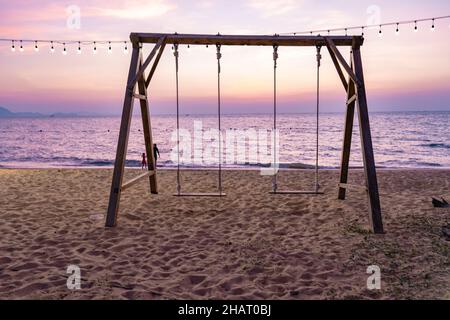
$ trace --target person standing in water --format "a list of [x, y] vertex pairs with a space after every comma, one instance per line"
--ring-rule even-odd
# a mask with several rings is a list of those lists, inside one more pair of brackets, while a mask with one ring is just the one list
[[144, 153], [142, 153], [142, 155], [141, 168], [143, 169], [147, 167], [146, 154]]
[[160, 156], [160, 153], [158, 148], [156, 144], [153, 144], [153, 150], [154, 154], [155, 166], [156, 167], [157, 160]]

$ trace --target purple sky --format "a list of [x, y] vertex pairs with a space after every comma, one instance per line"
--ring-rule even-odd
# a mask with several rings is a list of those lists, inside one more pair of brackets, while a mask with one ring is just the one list
[[[450, 14], [449, 0], [409, 1], [312, 1], [308, 0], [178, 1], [171, 0], [99, 1], [0, 1], [0, 38], [31, 39], [117, 40], [128, 39], [129, 32], [175, 32], [182, 33], [267, 34], [368, 24], [378, 20], [380, 23], [438, 16]], [[93, 55], [91, 46], [83, 48], [82, 55], [77, 55], [74, 46], [68, 47], [69, 55], [61, 55], [61, 45], [51, 55], [47, 46], [42, 46], [37, 54], [28, 43], [24, 52], [10, 52], [11, 43], [0, 43], [0, 105], [15, 111], [51, 112], [72, 112], [106, 114], [120, 114], [130, 56], [123, 54], [123, 44], [113, 46], [113, 54], [107, 54], [105, 45], [98, 45], [98, 54]], [[437, 110], [450, 110], [450, 19], [436, 22], [436, 31], [432, 32], [429, 23], [419, 24], [419, 32], [414, 34], [412, 25], [401, 27], [399, 36], [394, 36], [395, 27], [385, 28], [383, 38], [378, 37], [378, 30], [368, 30], [362, 53], [370, 111]], [[272, 48], [223, 47], [223, 113], [241, 113], [269, 112], [271, 108], [272, 86]], [[184, 46], [180, 51], [180, 82], [182, 110], [187, 113], [215, 113], [216, 89], [215, 48], [195, 47], [189, 51]], [[315, 71], [315, 48], [280, 48], [279, 69], [279, 99], [281, 112], [308, 112], [314, 109]], [[175, 112], [174, 97], [174, 66], [171, 51], [167, 49], [150, 88], [152, 112], [157, 113], [171, 113]], [[324, 49], [322, 75], [322, 91], [323, 111], [340, 112], [344, 110], [345, 95], [328, 54]], [[67, 27], [68, 9], [71, 4], [81, 9], [80, 29], [72, 29]], [[348, 49], [342, 48], [344, 56], [348, 58]]]

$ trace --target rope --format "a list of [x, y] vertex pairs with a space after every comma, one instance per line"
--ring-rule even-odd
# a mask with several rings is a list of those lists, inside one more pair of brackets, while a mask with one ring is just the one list
[[180, 147], [179, 149], [180, 141], [180, 137], [179, 133], [180, 129], [179, 114], [179, 74], [178, 76], [179, 70], [179, 63], [178, 58], [179, 60], [178, 44], [174, 44], [174, 51], [173, 53], [175, 58], [176, 72], [176, 114], [177, 136], [177, 192], [179, 196], [181, 192], [180, 171]]
[[277, 81], [276, 74], [278, 54], [278, 47], [279, 46], [275, 45], [273, 46], [274, 52], [273, 50], [274, 72], [274, 80], [273, 85], [274, 83], [273, 112], [274, 115], [273, 120], [273, 138], [274, 136], [273, 145], [274, 157], [273, 162], [274, 172], [272, 180], [272, 188], [274, 193], [278, 192], [277, 191], [277, 173], [275, 170], [277, 163], [277, 151], [276, 147], [277, 137], [276, 133], [277, 127], [277, 94], [276, 79]]
[[218, 178], [219, 192], [221, 196], [222, 194], [222, 149], [221, 128], [221, 100], [220, 79], [221, 69], [220, 60], [222, 57], [221, 51], [220, 53], [221, 45], [219, 44], [216, 45], [217, 51], [217, 63], [218, 69], [217, 80], [218, 87], [217, 85], [218, 93], [218, 123], [219, 137], [218, 135], [219, 143], [219, 165], [218, 163], [219, 169]]
[[317, 73], [316, 96], [316, 151], [315, 174], [315, 191], [318, 192], [320, 187], [319, 184], [319, 125], [320, 91], [320, 75], [321, 57], [322, 59], [321, 52], [321, 46], [317, 46]]

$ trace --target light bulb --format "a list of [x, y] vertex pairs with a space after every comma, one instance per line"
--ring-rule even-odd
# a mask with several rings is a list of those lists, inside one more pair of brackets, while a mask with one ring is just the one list
[[191, 48], [189, 44], [187, 47], [187, 51], [190, 52], [191, 52]]
[[112, 52], [111, 42], [109, 42], [109, 44], [108, 53], [111, 54]]
[[95, 55], [97, 52], [96, 44], [94, 41], [94, 45], [93, 52]]
[[396, 33], [394, 34], [399, 35], [399, 25], [397, 22], [397, 26]]
[[124, 54], [128, 54], [128, 51], [127, 42], [124, 42], [125, 47], [124, 48]]
[[65, 43], [63, 43], [63, 47], [64, 45], [62, 53], [63, 55], [67, 55], [67, 51], [65, 45]]
[[416, 22], [415, 20], [415, 25], [414, 32], [418, 32], [417, 20]]
[[380, 25], [379, 34], [380, 39], [381, 38], [383, 34], [382, 33], [381, 27]]
[[20, 40], [20, 46], [19, 51], [21, 52], [25, 51], [24, 50], [22, 43], [22, 40]]
[[14, 40], [12, 40], [12, 44], [11, 49], [12, 52], [15, 52], [16, 48], [15, 50]]
[[36, 52], [40, 51], [39, 50], [37, 43], [37, 41], [35, 41], [35, 50], [34, 48], [35, 52]]
[[435, 26], [434, 17], [432, 20], [432, 24], [431, 31], [435, 31]]

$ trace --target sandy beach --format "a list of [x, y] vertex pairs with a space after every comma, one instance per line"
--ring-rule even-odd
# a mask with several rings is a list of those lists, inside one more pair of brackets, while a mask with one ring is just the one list
[[[161, 170], [158, 174], [160, 195], [150, 195], [146, 179], [123, 193], [117, 228], [105, 230], [104, 223], [112, 172], [108, 169], [60, 169], [32, 170], [0, 169], [0, 299], [450, 299], [450, 242], [442, 234], [441, 227], [450, 223], [450, 210], [432, 208], [431, 196], [442, 196], [450, 200], [450, 170], [379, 170], [380, 192], [386, 235], [374, 235], [368, 232], [367, 199], [363, 190], [350, 190], [346, 201], [336, 200], [338, 171], [320, 172], [324, 196], [305, 196], [269, 195], [271, 184], [270, 177], [259, 176], [259, 171], [224, 171], [225, 198], [179, 198], [172, 196], [175, 189], [175, 171]], [[216, 173], [208, 171], [183, 172], [184, 191], [212, 191], [216, 184]], [[279, 185], [291, 189], [306, 188], [313, 185], [313, 171], [300, 170], [280, 173]], [[382, 290], [367, 290], [366, 267], [377, 264], [381, 269]], [[68, 264], [81, 267], [81, 290], [70, 291], [66, 285]], [[351, 183], [363, 184], [363, 171], [353, 170], [350, 174]], [[127, 179], [139, 174], [139, 170], [127, 170]]]

